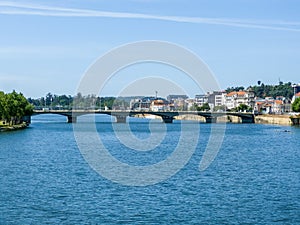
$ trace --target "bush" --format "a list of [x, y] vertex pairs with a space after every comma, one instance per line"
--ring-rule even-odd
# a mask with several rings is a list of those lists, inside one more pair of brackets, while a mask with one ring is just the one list
[[295, 98], [297, 99], [293, 102], [292, 106], [292, 110], [295, 112], [300, 112], [300, 98]]

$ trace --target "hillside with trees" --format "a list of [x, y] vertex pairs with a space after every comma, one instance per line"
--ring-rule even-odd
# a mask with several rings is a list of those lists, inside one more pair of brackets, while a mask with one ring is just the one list
[[[293, 96], [294, 92], [293, 91], [292, 84], [291, 82], [285, 83], [281, 82], [280, 81], [278, 85], [265, 85], [265, 84], [258, 81], [257, 85], [251, 86], [248, 87], [247, 90], [252, 91], [254, 92], [255, 96], [260, 98], [271, 97], [275, 98], [278, 96], [282, 96], [291, 99]], [[237, 86], [239, 87], [230, 87], [226, 89], [227, 94], [228, 93], [234, 91], [245, 90], [246, 88], [242, 86]]]
[[1, 125], [14, 125], [19, 124], [23, 122], [23, 117], [26, 116], [31, 115], [33, 111], [33, 107], [27, 100], [23, 95], [22, 93], [18, 93], [14, 91], [11, 93], [5, 93], [1, 91], [0, 92], [0, 117]]

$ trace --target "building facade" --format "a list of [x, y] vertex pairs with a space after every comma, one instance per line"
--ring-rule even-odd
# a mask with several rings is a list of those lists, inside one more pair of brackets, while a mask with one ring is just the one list
[[254, 97], [254, 93], [249, 91], [234, 91], [227, 94], [226, 93], [225, 100], [225, 105], [227, 108], [228, 109], [232, 109], [237, 107], [242, 104], [246, 105], [252, 108], [254, 108], [255, 104]]

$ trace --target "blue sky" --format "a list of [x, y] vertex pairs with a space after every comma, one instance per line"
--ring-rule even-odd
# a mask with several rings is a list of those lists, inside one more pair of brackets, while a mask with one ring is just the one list
[[[0, 90], [8, 92], [14, 89], [23, 93], [28, 97], [40, 97], [49, 92], [60, 94], [74, 94], [82, 76], [92, 63], [103, 54], [116, 47], [131, 42], [146, 40], [160, 40], [178, 44], [194, 52], [206, 63], [214, 74], [221, 88], [240, 85], [247, 86], [256, 84], [259, 79], [266, 84], [276, 84], [280, 81], [300, 83], [300, 1], [294, 0], [187, 0], [70, 0], [63, 1], [59, 0], [21, 0], [19, 1], [0, 1]], [[180, 86], [178, 90], [171, 85], [167, 88], [157, 86], [159, 93], [163, 96], [170, 92], [179, 92], [180, 88], [191, 97], [202, 92], [187, 79], [181, 78], [177, 80], [170, 74], [178, 72], [156, 66], [151, 69], [148, 65], [138, 67], [136, 71], [131, 68], [116, 75], [117, 79], [103, 91], [102, 95], [114, 95], [125, 89], [127, 84], [121, 81], [134, 82], [128, 80], [129, 73], [138, 73], [142, 76], [160, 76]], [[131, 93], [140, 95], [154, 93], [155, 86], [149, 85], [148, 91], [142, 83], [141, 85], [133, 85], [134, 89]]]

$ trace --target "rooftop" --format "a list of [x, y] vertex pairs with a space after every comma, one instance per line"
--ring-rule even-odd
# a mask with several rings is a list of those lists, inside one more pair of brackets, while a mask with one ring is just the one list
[[227, 94], [228, 97], [236, 95], [241, 96], [245, 95], [247, 93], [244, 91], [234, 91]]

